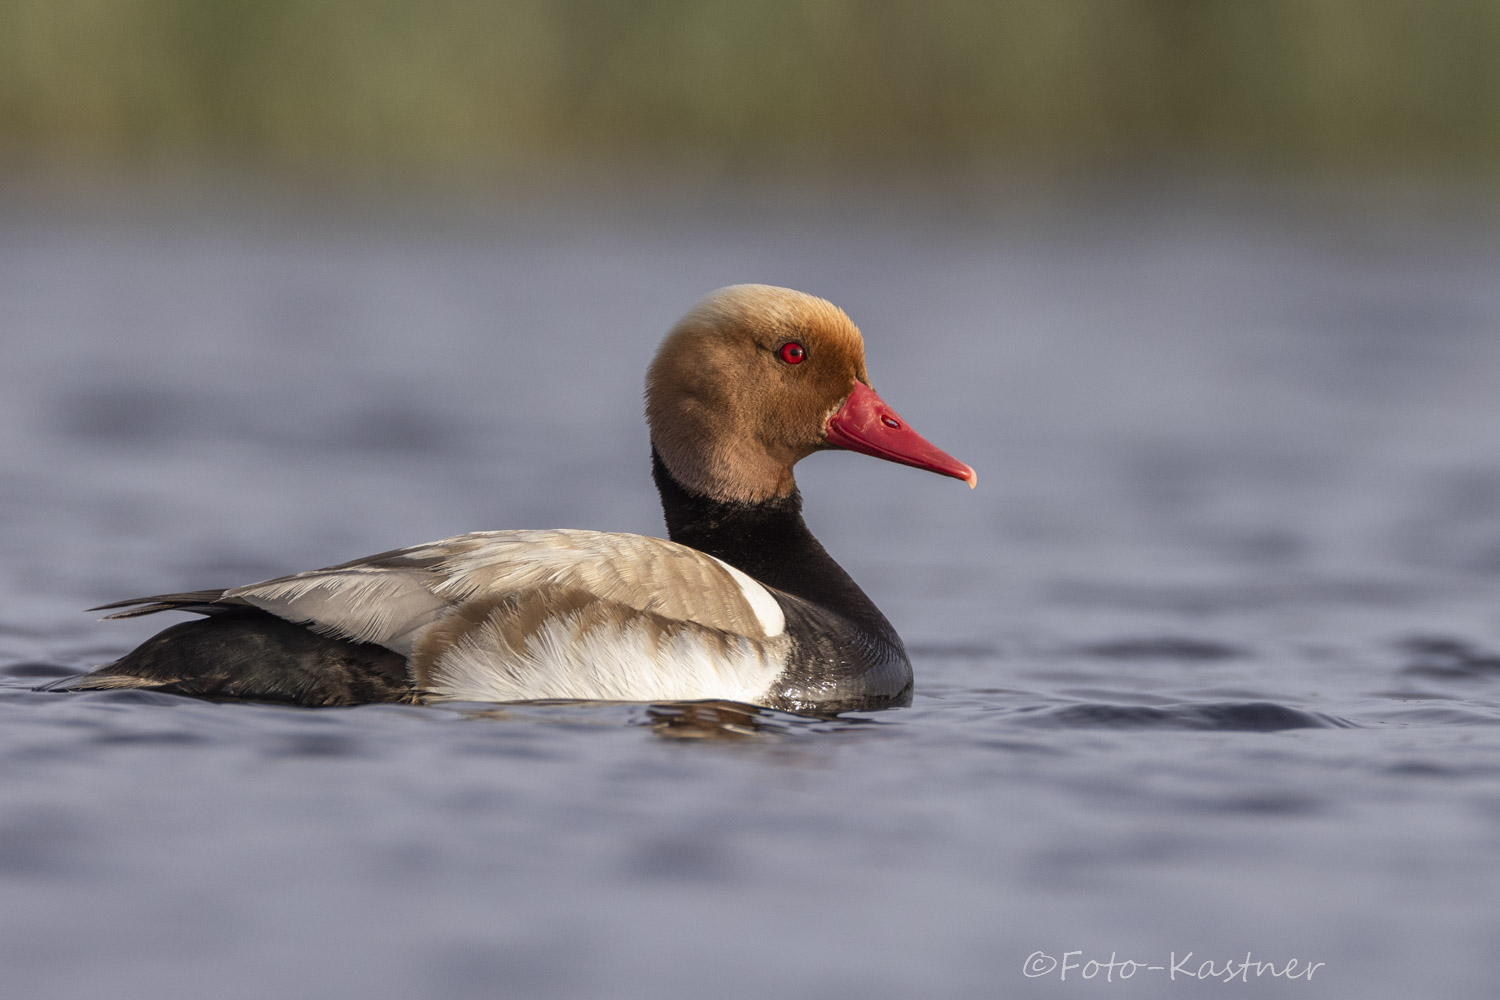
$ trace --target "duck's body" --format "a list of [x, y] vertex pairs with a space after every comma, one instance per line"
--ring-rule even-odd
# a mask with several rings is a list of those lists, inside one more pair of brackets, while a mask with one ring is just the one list
[[206, 616], [165, 630], [120, 660], [70, 683], [68, 688], [150, 687], [188, 694], [324, 705], [407, 700], [519, 701], [553, 699], [648, 701], [728, 700], [791, 710], [833, 711], [904, 704], [910, 698], [912, 671], [900, 639], [881, 613], [808, 531], [790, 469], [797, 459], [819, 448], [844, 446], [971, 481], [973, 472], [910, 432], [866, 385], [859, 333], [842, 313], [821, 299], [767, 286], [733, 286], [705, 298], [666, 339], [647, 379], [654, 471], [671, 539], [579, 530], [478, 532], [248, 586], [119, 602], [116, 618], [180, 609]]

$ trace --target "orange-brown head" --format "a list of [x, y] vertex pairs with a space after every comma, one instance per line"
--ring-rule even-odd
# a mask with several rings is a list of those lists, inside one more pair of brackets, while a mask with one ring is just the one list
[[673, 478], [692, 491], [721, 500], [758, 501], [786, 495], [794, 489], [792, 465], [814, 451], [838, 446], [975, 482], [974, 470], [935, 448], [910, 429], [870, 388], [861, 333], [844, 312], [826, 300], [789, 289], [744, 283], [720, 289], [702, 298], [666, 336], [646, 376], [646, 411], [653, 444]]

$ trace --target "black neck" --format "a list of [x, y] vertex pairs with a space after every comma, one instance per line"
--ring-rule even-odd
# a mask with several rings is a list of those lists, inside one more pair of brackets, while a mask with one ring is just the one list
[[720, 501], [688, 491], [672, 477], [653, 447], [653, 475], [661, 500], [670, 539], [721, 559], [764, 584], [806, 600], [838, 614], [860, 628], [894, 638], [894, 630], [873, 603], [808, 530], [801, 515], [801, 497], [795, 487], [788, 496], [757, 502]]

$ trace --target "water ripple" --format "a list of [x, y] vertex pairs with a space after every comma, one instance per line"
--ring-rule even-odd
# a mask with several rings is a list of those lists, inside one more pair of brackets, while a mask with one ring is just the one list
[[1248, 651], [1239, 647], [1213, 640], [1174, 636], [1123, 639], [1082, 645], [1076, 649], [1085, 655], [1106, 659], [1135, 660], [1220, 661], [1248, 656]]
[[1406, 656], [1408, 661], [1402, 672], [1406, 674], [1434, 678], [1458, 680], [1500, 679], [1500, 653], [1484, 650], [1461, 639], [1439, 636], [1414, 636], [1397, 644], [1397, 648]]
[[1098, 703], [1069, 705], [1025, 715], [1024, 719], [1033, 724], [1062, 728], [1147, 729], [1174, 729], [1267, 732], [1295, 729], [1320, 728], [1352, 728], [1356, 723], [1323, 713], [1308, 712], [1271, 702], [1229, 702], [1172, 706], [1166, 708]]

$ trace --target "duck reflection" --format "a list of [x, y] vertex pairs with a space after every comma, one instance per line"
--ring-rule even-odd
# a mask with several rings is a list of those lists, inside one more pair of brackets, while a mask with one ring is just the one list
[[661, 703], [645, 706], [643, 724], [660, 736], [675, 739], [722, 739], [733, 740], [772, 736], [790, 736], [818, 732], [866, 730], [881, 723], [877, 719], [846, 715], [833, 711], [822, 712], [804, 711], [795, 714], [736, 702], [707, 700], [692, 702]]
[[[555, 710], [563, 710], [562, 720], [569, 724], [606, 725], [624, 723], [645, 727], [663, 738], [693, 740], [740, 740], [779, 736], [792, 736], [807, 732], [865, 728], [876, 720], [831, 713], [791, 713], [725, 700], [639, 704], [612, 702], [551, 700], [482, 707], [466, 707], [460, 710], [466, 718], [475, 719], [515, 721], [545, 717], [558, 721]], [[622, 710], [629, 713], [623, 721], [618, 713]], [[598, 710], [578, 713], [578, 709]]]
[[790, 732], [788, 726], [776, 719], [773, 713], [747, 704], [725, 701], [703, 701], [654, 704], [646, 707], [644, 724], [660, 736], [673, 739], [705, 739], [736, 740]]

